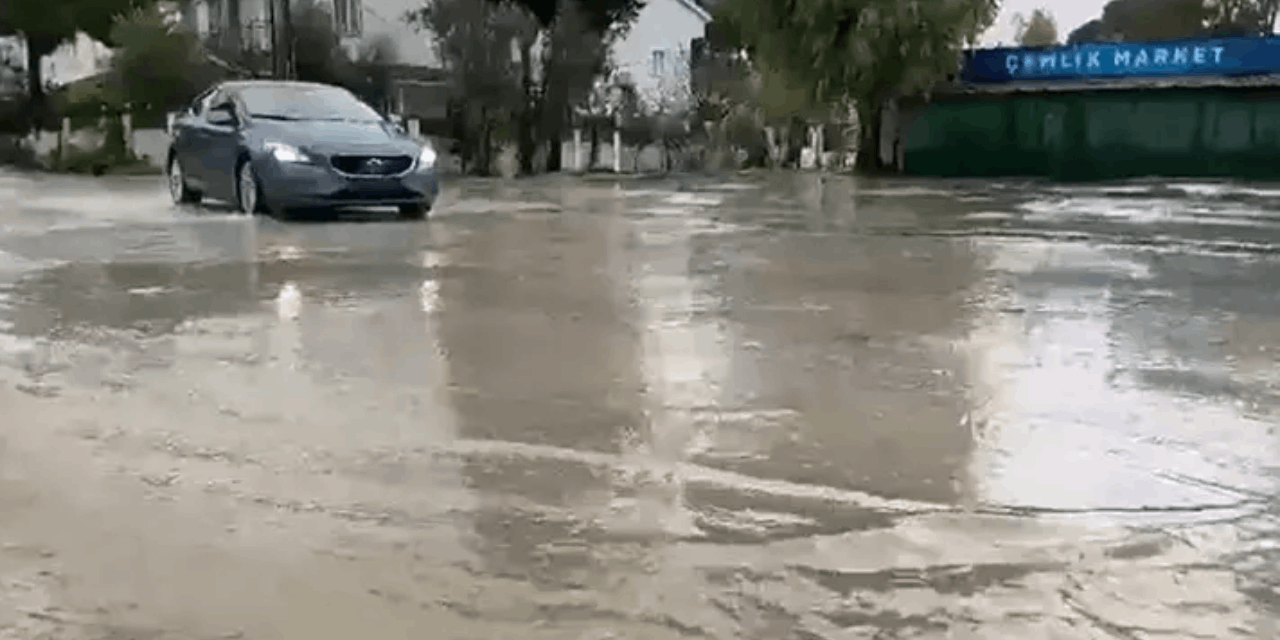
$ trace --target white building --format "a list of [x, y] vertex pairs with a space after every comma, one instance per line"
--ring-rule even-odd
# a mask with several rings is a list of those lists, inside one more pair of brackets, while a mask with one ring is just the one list
[[693, 40], [704, 37], [706, 26], [712, 18], [704, 0], [649, 0], [632, 26], [626, 38], [616, 44], [613, 51], [619, 72], [626, 75], [644, 98], [652, 103], [662, 100], [664, 94], [681, 93], [675, 86], [688, 85], [690, 57]]
[[[353, 54], [363, 45], [385, 37], [394, 45], [397, 63], [411, 66], [436, 67], [438, 62], [428, 39], [404, 21], [404, 15], [409, 11], [421, 7], [422, 0], [313, 0], [315, 4], [329, 13], [344, 44]], [[188, 4], [187, 23], [203, 36], [232, 31], [230, 24], [238, 15], [240, 45], [261, 50], [269, 50], [271, 45], [272, 0], [191, 0]], [[277, 0], [275, 11], [277, 21], [284, 8], [283, 0]], [[302, 0], [289, 3], [295, 11], [302, 5]]]
[[[59, 87], [96, 74], [105, 69], [112, 53], [111, 49], [81, 32], [75, 40], [64, 43], [51, 54], [42, 58], [42, 75], [46, 86]], [[20, 36], [0, 37], [0, 60], [7, 61], [13, 69], [26, 69], [26, 44]]]
[[286, 5], [293, 12], [299, 11], [306, 2], [312, 2], [331, 16], [334, 27], [349, 55], [354, 58], [361, 49], [376, 42], [386, 42], [392, 46], [395, 110], [410, 117], [439, 120], [443, 118], [447, 95], [445, 84], [433, 72], [441, 67], [428, 33], [418, 32], [404, 20], [407, 12], [421, 8], [423, 0], [185, 0], [185, 22], [204, 38], [213, 37], [220, 45], [269, 52], [273, 44], [272, 25], [283, 26]]

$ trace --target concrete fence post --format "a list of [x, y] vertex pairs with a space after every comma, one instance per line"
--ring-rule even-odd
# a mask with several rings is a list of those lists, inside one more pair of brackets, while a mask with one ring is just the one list
[[411, 138], [416, 140], [420, 139], [421, 125], [420, 120], [416, 118], [408, 119], [408, 132]]
[[132, 153], [134, 149], [132, 114], [127, 112], [121, 115], [124, 142], [125, 146], [126, 153]]
[[621, 173], [622, 161], [622, 147], [621, 132], [615, 129], [613, 133], [613, 171], [616, 173]]
[[573, 165], [574, 171], [579, 172], [583, 171], [583, 151], [582, 147], [583, 141], [582, 128], [575, 128], [573, 132], [573, 138], [574, 142]]
[[[70, 144], [71, 138], [71, 119], [67, 117], [63, 117], [61, 123], [61, 128], [59, 134], [58, 147], [61, 149]], [[37, 129], [37, 135], [39, 132]]]

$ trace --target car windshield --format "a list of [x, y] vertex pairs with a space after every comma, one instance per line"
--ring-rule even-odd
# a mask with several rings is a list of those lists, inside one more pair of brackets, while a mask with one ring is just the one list
[[327, 87], [297, 87], [273, 86], [243, 89], [240, 94], [247, 111], [252, 116], [263, 118], [290, 120], [334, 120], [377, 121], [382, 119], [375, 110], [345, 90]]

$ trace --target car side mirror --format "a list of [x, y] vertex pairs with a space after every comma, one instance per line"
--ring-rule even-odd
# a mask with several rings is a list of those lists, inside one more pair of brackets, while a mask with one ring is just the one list
[[234, 126], [238, 120], [233, 106], [229, 104], [223, 104], [209, 109], [208, 120], [211, 124]]

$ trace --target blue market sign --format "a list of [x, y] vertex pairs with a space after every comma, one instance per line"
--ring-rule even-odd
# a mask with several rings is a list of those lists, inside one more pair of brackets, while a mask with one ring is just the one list
[[1223, 38], [1176, 40], [1156, 42], [1090, 44], [1045, 48], [1003, 48], [966, 51], [962, 76], [963, 81], [974, 83], [1004, 83], [1024, 81], [1061, 81], [1101, 78], [1150, 77], [1194, 75], [1248, 75], [1280, 73], [1280, 38]]

